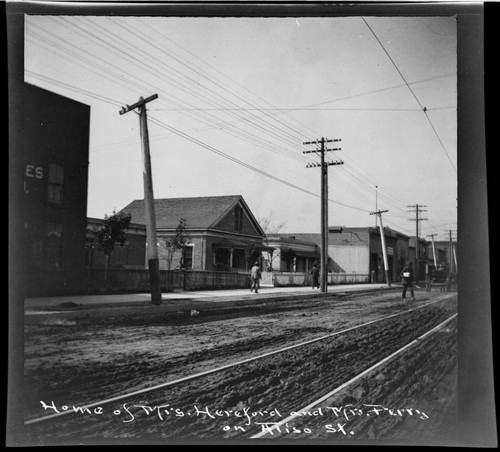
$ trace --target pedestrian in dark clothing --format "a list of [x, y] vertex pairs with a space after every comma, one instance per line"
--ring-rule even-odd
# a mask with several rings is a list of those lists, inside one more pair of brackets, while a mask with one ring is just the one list
[[258, 293], [258, 290], [260, 285], [261, 271], [257, 261], [252, 268], [251, 271], [251, 278], [252, 282], [251, 289], [251, 293], [255, 288], [255, 293]]
[[413, 284], [414, 276], [412, 262], [408, 262], [403, 269], [400, 274], [403, 280], [403, 284], [402, 299], [406, 298], [407, 289], [410, 289], [411, 299], [413, 300], [415, 299], [414, 294]]
[[312, 289], [319, 288], [320, 288], [319, 281], [319, 270], [316, 264], [314, 264], [311, 271], [312, 279]]

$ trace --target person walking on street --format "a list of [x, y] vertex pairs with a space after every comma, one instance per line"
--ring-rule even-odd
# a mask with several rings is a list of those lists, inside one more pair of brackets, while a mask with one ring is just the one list
[[255, 293], [258, 293], [260, 279], [261, 277], [261, 271], [257, 261], [255, 263], [251, 270], [251, 279], [252, 281], [251, 290], [252, 293], [255, 288]]
[[399, 275], [403, 278], [403, 283], [402, 300], [406, 299], [406, 295], [408, 287], [410, 289], [411, 299], [413, 300], [415, 299], [414, 295], [414, 291], [413, 284], [414, 276], [412, 263], [410, 260], [405, 266]]
[[320, 288], [319, 279], [319, 270], [316, 264], [314, 264], [311, 270], [312, 280], [312, 289], [319, 288]]

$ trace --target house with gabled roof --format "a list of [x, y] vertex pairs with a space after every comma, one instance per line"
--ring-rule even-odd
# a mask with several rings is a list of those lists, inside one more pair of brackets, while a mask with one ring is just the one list
[[[265, 234], [249, 207], [241, 195], [224, 196], [192, 197], [155, 199], [154, 203], [158, 244], [158, 254], [160, 262], [160, 269], [168, 269], [165, 239], [174, 237], [180, 221], [184, 219], [186, 228], [187, 246], [173, 255], [172, 268], [219, 271], [247, 271], [256, 259], [261, 262], [261, 251], [272, 251], [272, 247], [263, 244]], [[146, 224], [144, 199], [133, 201], [120, 211], [131, 214], [131, 222], [139, 224]]]

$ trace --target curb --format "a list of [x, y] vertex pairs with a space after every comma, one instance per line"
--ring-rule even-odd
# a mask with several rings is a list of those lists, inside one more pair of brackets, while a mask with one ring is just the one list
[[170, 312], [189, 313], [193, 310], [212, 310], [221, 308], [251, 306], [264, 303], [302, 300], [305, 296], [309, 299], [335, 298], [353, 295], [360, 295], [368, 293], [393, 291], [395, 287], [381, 287], [383, 288], [364, 289], [356, 291], [351, 291], [316, 293], [284, 294], [276, 295], [272, 294], [259, 296], [251, 295], [229, 299], [225, 297], [216, 301], [217, 297], [198, 299], [184, 299], [164, 300], [162, 305], [146, 304], [142, 301], [138, 302], [122, 302], [120, 306], [107, 304], [87, 306], [79, 305], [70, 310], [41, 310], [25, 312], [25, 324], [34, 324], [65, 320], [67, 321], [96, 318], [123, 316], [131, 314], [161, 314]]

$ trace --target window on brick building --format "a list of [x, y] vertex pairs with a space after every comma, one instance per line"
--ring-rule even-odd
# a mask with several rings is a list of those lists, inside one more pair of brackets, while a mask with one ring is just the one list
[[183, 261], [183, 267], [187, 269], [192, 269], [193, 267], [193, 246], [185, 246], [183, 249], [183, 257], [182, 255]]
[[55, 204], [63, 204], [64, 172], [64, 168], [60, 165], [53, 163], [49, 163], [48, 188], [48, 202]]

